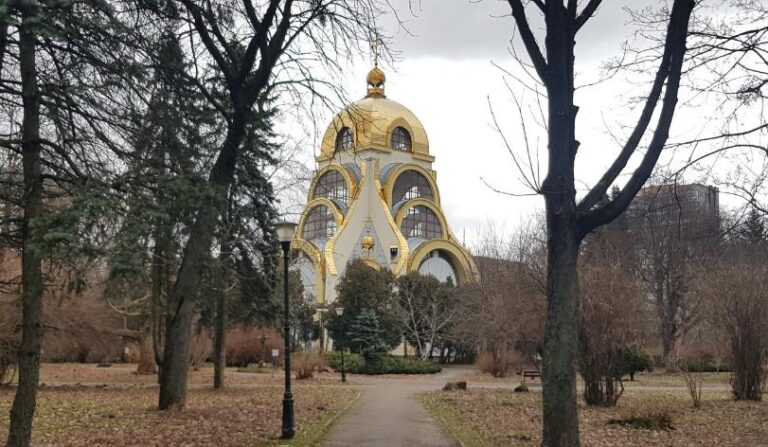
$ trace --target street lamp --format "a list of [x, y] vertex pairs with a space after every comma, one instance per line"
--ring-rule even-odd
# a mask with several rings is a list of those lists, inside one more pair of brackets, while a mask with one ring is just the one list
[[284, 352], [285, 372], [285, 389], [283, 401], [282, 428], [282, 438], [289, 439], [293, 437], [295, 433], [294, 424], [294, 404], [291, 389], [291, 362], [290, 327], [288, 269], [291, 242], [294, 236], [296, 229], [296, 223], [284, 221], [276, 224], [275, 227], [276, 233], [282, 249], [284, 257]]
[[[343, 343], [340, 343], [341, 357], [341, 366], [342, 382], [346, 382], [345, 364], [344, 359], [344, 347]], [[337, 316], [342, 318], [344, 307], [336, 307], [335, 310]], [[342, 319], [341, 324], [341, 339], [345, 338], [344, 324]]]

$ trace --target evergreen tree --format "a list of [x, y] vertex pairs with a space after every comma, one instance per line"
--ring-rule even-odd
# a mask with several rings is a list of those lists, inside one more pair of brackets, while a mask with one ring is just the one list
[[[401, 309], [394, 291], [396, 282], [392, 273], [385, 269], [376, 270], [361, 260], [354, 260], [348, 263], [344, 275], [337, 286], [337, 298], [335, 304], [344, 308], [344, 314], [340, 317], [332, 314], [328, 327], [332, 338], [339, 339], [343, 336], [346, 328], [346, 340], [352, 340], [355, 336], [352, 330], [352, 324], [358, 316], [365, 312], [371, 312], [377, 319], [383, 343], [390, 349], [396, 347], [402, 340]], [[361, 353], [362, 345], [352, 343], [348, 346], [354, 352]]]
[[368, 310], [364, 310], [353, 318], [347, 333], [347, 338], [351, 346], [356, 346], [358, 351], [363, 356], [366, 371], [372, 373], [381, 372], [383, 367], [383, 360], [387, 353], [389, 346], [383, 341], [383, 331], [379, 325], [379, 320], [374, 312]]
[[745, 221], [739, 228], [739, 236], [747, 242], [752, 244], [763, 245], [768, 238], [768, 233], [765, 226], [765, 217], [757, 208], [752, 207]]

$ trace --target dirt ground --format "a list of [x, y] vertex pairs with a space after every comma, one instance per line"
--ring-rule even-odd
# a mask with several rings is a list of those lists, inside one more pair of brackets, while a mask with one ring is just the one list
[[[285, 444], [278, 439], [281, 425], [282, 374], [251, 374], [228, 371], [225, 391], [211, 390], [212, 368], [208, 367], [191, 373], [188, 407], [183, 413], [156, 411], [157, 393], [155, 376], [138, 376], [133, 373], [136, 365], [115, 365], [110, 368], [98, 368], [94, 365], [70, 364], [45, 364], [42, 369], [41, 386], [35, 422], [33, 446], [164, 446], [174, 445], [197, 446], [267, 446]], [[291, 445], [311, 445], [323, 434], [327, 424], [357, 397], [358, 393], [351, 385], [341, 386], [336, 375], [325, 373], [317, 378], [294, 382], [297, 435]], [[0, 389], [0, 440], [7, 437], [9, 413], [15, 389]]]

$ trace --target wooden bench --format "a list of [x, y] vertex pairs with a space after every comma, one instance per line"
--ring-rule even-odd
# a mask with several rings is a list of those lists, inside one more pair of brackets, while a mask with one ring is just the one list
[[530, 379], [540, 378], [541, 376], [540, 372], [537, 370], [523, 370], [522, 373], [522, 384], [524, 387], [526, 379], [527, 378], [532, 378]]

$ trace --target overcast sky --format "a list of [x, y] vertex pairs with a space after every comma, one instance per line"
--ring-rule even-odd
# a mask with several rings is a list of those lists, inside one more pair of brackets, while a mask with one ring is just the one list
[[[533, 94], [501, 71], [495, 64], [524, 77], [519, 65], [509, 53], [510, 41], [516, 42], [514, 23], [505, 0], [416, 0], [412, 13], [406, 0], [395, 0], [400, 19], [405, 20], [406, 32], [390, 18], [384, 25], [393, 37], [391, 49], [398, 53], [398, 60], [383, 67], [387, 75], [386, 96], [410, 108], [421, 120], [428, 134], [444, 208], [451, 226], [459, 237], [466, 232], [468, 243], [475, 241], [479, 232], [489, 225], [510, 231], [543, 207], [543, 200], [537, 196], [523, 196], [531, 192], [523, 183], [502, 138], [492, 125], [491, 106], [515, 154], [525, 155], [525, 147], [518, 115], [507, 83], [523, 102], [529, 140], [542, 159], [546, 159], [546, 139], [533, 117], [537, 113]], [[619, 144], [614, 141], [608, 129], [621, 139], [627, 134], [621, 127], [633, 124], [639, 112], [629, 105], [630, 98], [646, 96], [647, 86], [639, 78], [620, 75], [598, 85], [577, 90], [576, 102], [580, 109], [577, 124], [577, 137], [582, 142], [576, 166], [581, 194], [596, 181], [618, 152]], [[577, 85], [588, 85], [600, 79], [602, 63], [621, 54], [622, 43], [631, 38], [634, 30], [620, 2], [607, 2], [577, 36]], [[352, 64], [344, 82], [351, 99], [365, 95], [365, 76], [372, 66], [369, 54]], [[672, 138], [702, 131], [702, 117], [681, 113], [676, 118]], [[541, 18], [529, 7], [536, 33], [541, 34]], [[635, 9], [659, 2], [653, 0], [631, 0]], [[493, 192], [483, 181], [494, 187], [520, 196], [512, 196]], [[307, 165], [313, 165], [309, 148], [305, 152]], [[542, 177], [546, 168], [542, 162]]]

